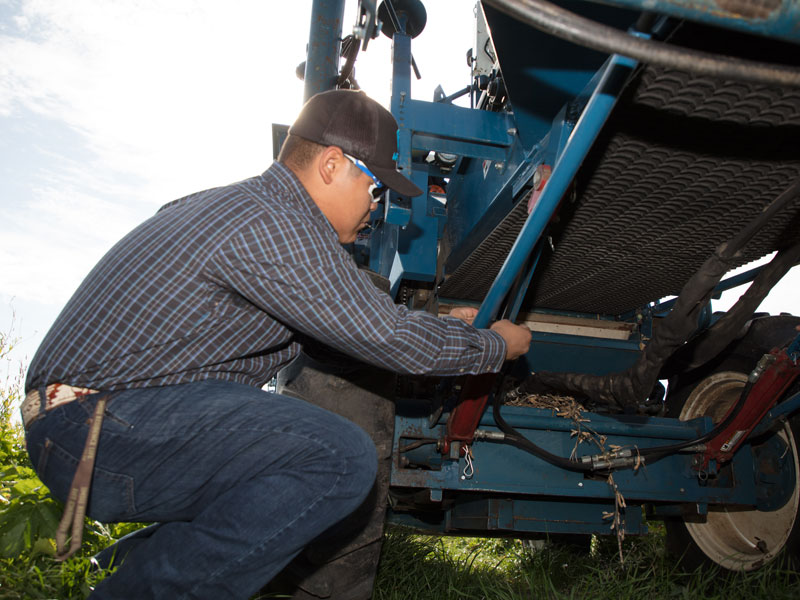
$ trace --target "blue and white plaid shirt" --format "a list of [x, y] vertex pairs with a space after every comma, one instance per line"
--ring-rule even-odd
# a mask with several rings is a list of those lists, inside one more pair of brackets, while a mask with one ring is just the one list
[[28, 390], [56, 382], [103, 390], [169, 385], [213, 378], [261, 386], [300, 352], [299, 334], [310, 336], [370, 364], [402, 373], [448, 375], [499, 371], [505, 357], [505, 342], [495, 331], [475, 329], [456, 318], [441, 318], [395, 305], [389, 296], [377, 289], [338, 242], [337, 234], [290, 169], [276, 162], [264, 174], [229, 186], [202, 191], [168, 204], [117, 243], [87, 276], [49, 331], [31, 363], [26, 384]]

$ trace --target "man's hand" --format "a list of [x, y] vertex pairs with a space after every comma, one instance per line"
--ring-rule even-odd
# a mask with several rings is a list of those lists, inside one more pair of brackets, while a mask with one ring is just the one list
[[500, 334], [506, 342], [507, 347], [506, 356], [506, 360], [512, 360], [528, 352], [531, 341], [531, 332], [527, 326], [523, 325], [518, 325], [508, 320], [502, 320], [494, 323], [489, 328]]
[[[528, 352], [531, 340], [531, 331], [524, 325], [517, 325], [508, 320], [501, 320], [492, 324], [490, 328], [498, 333], [504, 338], [507, 347], [506, 360], [514, 359]], [[471, 325], [475, 317], [478, 313], [478, 309], [470, 306], [456, 306], [450, 310], [449, 316], [455, 317], [460, 319]]]
[[468, 306], [457, 306], [452, 308], [448, 316], [454, 317], [462, 320], [471, 325], [474, 319], [478, 312], [478, 309]]

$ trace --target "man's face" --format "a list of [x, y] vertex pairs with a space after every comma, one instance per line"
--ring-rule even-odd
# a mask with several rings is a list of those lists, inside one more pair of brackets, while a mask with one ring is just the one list
[[342, 244], [354, 242], [358, 232], [368, 226], [370, 213], [377, 207], [377, 203], [370, 193], [374, 181], [350, 162], [347, 170], [338, 178], [336, 192], [338, 196], [330, 215], [326, 215], [336, 231]]

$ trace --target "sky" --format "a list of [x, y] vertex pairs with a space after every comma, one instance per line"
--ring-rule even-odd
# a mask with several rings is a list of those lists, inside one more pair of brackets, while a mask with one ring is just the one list
[[[305, 57], [312, 0], [168, 0], [0, 0], [0, 328], [20, 341], [10, 360], [27, 364], [55, 317], [93, 265], [117, 240], [168, 201], [199, 190], [236, 181], [264, 171], [271, 161], [271, 123], [290, 124], [302, 106], [303, 84], [295, 76], [296, 67]], [[469, 84], [470, 72], [464, 57], [473, 40], [472, 0], [427, 0], [428, 27], [411, 45], [423, 79], [412, 81], [412, 97], [429, 101], [437, 84], [449, 94]], [[358, 59], [355, 76], [369, 95], [388, 106], [390, 90], [390, 39], [380, 35]], [[761, 311], [800, 313], [796, 298], [800, 279], [796, 268], [762, 305]], [[343, 34], [350, 33], [355, 22], [356, 0], [347, 0]]]

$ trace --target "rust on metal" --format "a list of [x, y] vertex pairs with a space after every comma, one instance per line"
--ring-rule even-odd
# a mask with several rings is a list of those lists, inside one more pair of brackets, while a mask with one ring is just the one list
[[733, 15], [748, 19], [766, 19], [775, 11], [780, 9], [782, 4], [782, 0], [715, 0], [715, 4], [721, 9]]

